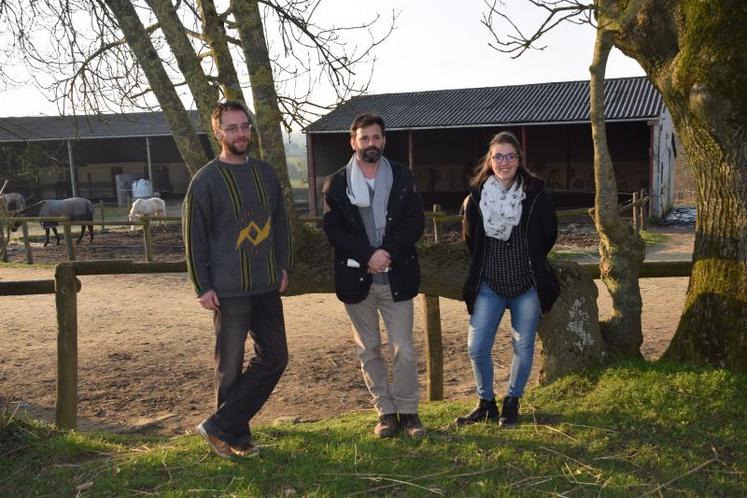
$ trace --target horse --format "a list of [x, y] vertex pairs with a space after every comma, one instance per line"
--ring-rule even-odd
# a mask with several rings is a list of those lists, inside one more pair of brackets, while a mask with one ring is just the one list
[[[76, 243], [80, 243], [88, 226], [89, 233], [89, 243], [93, 242], [94, 234], [93, 230], [94, 208], [93, 204], [87, 199], [79, 197], [75, 197], [61, 200], [51, 199], [43, 200], [17, 212], [17, 216], [38, 217], [67, 217], [72, 221], [90, 221], [92, 224], [81, 225], [81, 233]], [[56, 244], [60, 245], [60, 238], [56, 229], [58, 222], [40, 222], [45, 231], [46, 237], [44, 245], [46, 247], [49, 242], [49, 232], [51, 228], [56, 238]], [[15, 232], [22, 222], [15, 221], [11, 228]]]
[[[151, 197], [153, 198], [145, 199], [141, 198], [134, 201], [129, 214], [129, 221], [133, 222], [145, 216], [166, 216], [166, 207], [165, 202], [163, 199], [156, 197]], [[131, 225], [131, 230], [135, 230], [135, 226]], [[164, 223], [163, 221], [159, 221], [159, 225]]]
[[19, 211], [25, 208], [25, 200], [22, 194], [9, 192], [10, 193], [2, 194], [3, 199], [5, 202], [6, 209], [9, 211]]

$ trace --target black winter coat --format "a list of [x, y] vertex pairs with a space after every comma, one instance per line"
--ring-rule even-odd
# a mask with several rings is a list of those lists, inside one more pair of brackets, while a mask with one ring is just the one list
[[[559, 294], [559, 283], [547, 260], [547, 255], [555, 243], [557, 236], [557, 219], [545, 181], [522, 171], [522, 176], [524, 180], [526, 197], [522, 203], [522, 212], [521, 223], [514, 229], [525, 229], [527, 235], [530, 263], [536, 288], [543, 313], [548, 313]], [[472, 255], [469, 273], [464, 286], [463, 295], [469, 314], [471, 315], [482, 278], [486, 251], [486, 236], [479, 204], [483, 185], [482, 184], [475, 187], [465, 201], [464, 206], [463, 237]]]
[[[334, 274], [336, 295], [343, 302], [349, 304], [359, 303], [367, 297], [372, 281], [372, 275], [367, 272], [367, 264], [374, 252], [378, 249], [370, 245], [358, 207], [352, 204], [346, 194], [347, 186], [346, 170], [344, 166], [328, 178], [324, 185], [325, 211], [323, 221], [324, 230], [335, 251]], [[392, 189], [387, 204], [387, 222], [381, 248], [388, 252], [391, 258], [391, 264], [388, 276], [394, 302], [409, 300], [417, 295], [421, 276], [415, 244], [422, 234], [424, 227], [424, 217], [421, 197], [415, 186], [413, 176], [409, 169], [398, 163], [390, 161], [393, 175]], [[360, 268], [348, 266], [348, 258], [360, 263]]]

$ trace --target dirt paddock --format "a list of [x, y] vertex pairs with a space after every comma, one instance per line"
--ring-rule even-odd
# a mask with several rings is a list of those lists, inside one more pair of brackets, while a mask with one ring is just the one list
[[[78, 295], [79, 353], [79, 428], [170, 435], [191, 431], [213, 406], [212, 371], [213, 332], [211, 314], [199, 308], [185, 274], [163, 274], [157, 275], [81, 276], [82, 290]], [[361, 378], [350, 329], [342, 304], [327, 293], [284, 298], [291, 364], [270, 399], [254, 421], [267, 423], [280, 416], [312, 420], [370, 407], [368, 394]], [[53, 422], [54, 418], [56, 363], [56, 324], [54, 295], [0, 297], [0, 342], [0, 409], [22, 412]], [[644, 344], [643, 353], [648, 358], [657, 358], [666, 348], [676, 328], [687, 288], [687, 278], [642, 279]], [[446, 400], [474, 398], [474, 384], [466, 350], [467, 315], [462, 302], [441, 299], [444, 360], [444, 386]], [[688, 259], [692, 246], [692, 229], [667, 229], [669, 242], [649, 249], [649, 259]], [[507, 321], [504, 317], [495, 350], [497, 392], [503, 391], [508, 377], [511, 353]], [[0, 266], [0, 280], [53, 279], [53, 269], [17, 265]], [[424, 385], [422, 300], [416, 299], [415, 337], [420, 354], [420, 381]], [[46, 252], [40, 246], [35, 255], [37, 261], [53, 261], [64, 249], [51, 246]], [[610, 299], [600, 283], [600, 317], [610, 314]], [[138, 234], [125, 234], [120, 239], [131, 238], [133, 258], [140, 259]], [[119, 252], [81, 247], [80, 256], [97, 251], [107, 257], [123, 257]], [[105, 238], [97, 234], [97, 244], [104, 245]], [[166, 250], [161, 260], [170, 258]]]

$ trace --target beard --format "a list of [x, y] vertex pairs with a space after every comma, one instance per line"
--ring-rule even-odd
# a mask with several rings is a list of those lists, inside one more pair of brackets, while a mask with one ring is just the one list
[[382, 154], [382, 149], [372, 146], [367, 148], [360, 151], [359, 156], [362, 161], [368, 163], [376, 163], [380, 158]]
[[249, 142], [248, 140], [239, 144], [235, 142], [228, 142], [226, 145], [227, 149], [234, 155], [241, 155], [246, 154], [249, 146]]

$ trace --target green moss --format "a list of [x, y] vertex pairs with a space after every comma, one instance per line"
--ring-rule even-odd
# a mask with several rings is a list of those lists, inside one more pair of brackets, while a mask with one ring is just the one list
[[747, 4], [741, 0], [728, 0], [716, 2], [697, 0], [681, 0], [684, 17], [684, 31], [680, 41], [681, 63], [678, 77], [682, 82], [681, 88], [686, 94], [695, 83], [704, 84], [716, 95], [730, 102], [734, 107], [731, 114], [743, 120], [747, 109], [747, 52], [745, 48], [747, 44]]

